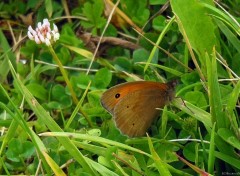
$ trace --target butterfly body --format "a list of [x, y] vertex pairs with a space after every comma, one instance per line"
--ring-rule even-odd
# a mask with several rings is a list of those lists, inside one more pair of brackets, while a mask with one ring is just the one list
[[155, 108], [162, 108], [170, 101], [174, 98], [174, 91], [176, 84], [176, 80], [168, 83], [161, 83], [149, 81], [135, 81], [137, 82], [132, 82], [120, 84], [113, 87], [104, 92], [101, 98], [101, 103], [104, 108], [113, 115], [114, 120], [117, 127], [124, 134], [130, 137], [143, 136], [147, 130], [150, 126], [152, 122], [159, 113], [159, 111]]

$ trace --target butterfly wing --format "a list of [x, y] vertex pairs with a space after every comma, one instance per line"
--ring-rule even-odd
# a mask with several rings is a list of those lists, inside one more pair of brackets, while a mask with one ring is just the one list
[[155, 108], [162, 108], [169, 101], [174, 97], [174, 90], [176, 83], [174, 82], [164, 83], [160, 83], [148, 81], [138, 81], [136, 82], [124, 83], [113, 87], [104, 92], [101, 98], [101, 102], [102, 106], [114, 116], [114, 120], [117, 126], [123, 134], [130, 136], [128, 137], [140, 136], [144, 135], [154, 119], [158, 115], [159, 111]]
[[130, 93], [119, 101], [114, 110], [114, 115], [113, 113], [114, 118], [117, 128], [119, 128], [122, 133], [130, 137], [142, 136], [145, 135], [145, 134], [147, 130], [150, 126], [153, 121], [159, 113], [159, 110], [155, 109], [157, 108], [162, 108], [167, 102], [167, 98], [164, 91], [162, 91], [158, 89], [144, 89], [146, 90], [137, 91]]
[[120, 101], [126, 96], [133, 92], [141, 90], [150, 89], [156, 87], [160, 90], [166, 91], [168, 87], [167, 84], [154, 82], [148, 81], [135, 81], [137, 82], [132, 82], [120, 84], [113, 87], [104, 92], [101, 98], [101, 103], [103, 107], [113, 115], [115, 106], [116, 106], [119, 101]]

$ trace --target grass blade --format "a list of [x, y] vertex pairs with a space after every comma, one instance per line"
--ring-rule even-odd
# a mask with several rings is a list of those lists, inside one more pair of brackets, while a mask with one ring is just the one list
[[[19, 90], [25, 97], [27, 102], [38, 118], [41, 118], [42, 120], [49, 129], [51, 131], [63, 131], [47, 112], [37, 101], [32, 95], [29, 91], [22, 83], [17, 77], [16, 73], [10, 62], [9, 61], [10, 69], [11, 71], [13, 76], [16, 83], [16, 85]], [[93, 175], [98, 175], [90, 166], [82, 154], [72, 142], [69, 138], [65, 137], [59, 137], [58, 139], [59, 141], [72, 156], [74, 158], [81, 164], [84, 169], [85, 170]]]
[[158, 155], [154, 149], [152, 142], [149, 136], [148, 138], [148, 142], [150, 150], [152, 155], [152, 159], [153, 159], [156, 166], [160, 175], [161, 176], [171, 176], [171, 174], [167, 167], [167, 164], [163, 162], [161, 158]]

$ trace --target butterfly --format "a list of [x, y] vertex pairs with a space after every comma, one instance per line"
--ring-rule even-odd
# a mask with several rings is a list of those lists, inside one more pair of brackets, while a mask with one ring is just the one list
[[158, 116], [159, 112], [158, 108], [162, 108], [172, 100], [175, 96], [175, 88], [177, 84], [176, 80], [166, 83], [162, 83], [150, 81], [139, 81], [124, 83], [112, 87], [104, 92], [100, 100], [102, 105], [108, 112], [112, 114], [117, 128], [125, 135], [132, 137], [137, 137], [145, 135], [146, 132], [155, 118]]

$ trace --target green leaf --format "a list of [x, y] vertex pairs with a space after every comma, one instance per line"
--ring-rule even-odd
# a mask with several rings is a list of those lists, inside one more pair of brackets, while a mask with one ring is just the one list
[[60, 103], [56, 101], [52, 101], [48, 103], [47, 106], [48, 108], [53, 109], [62, 109], [62, 107]]
[[112, 78], [112, 74], [107, 68], [103, 68], [97, 71], [99, 72], [96, 73], [94, 81], [96, 88], [103, 89], [107, 87], [110, 83]]
[[28, 40], [27, 40], [25, 45], [23, 47], [22, 46], [20, 50], [21, 54], [25, 56], [25, 57], [29, 57], [30, 58], [34, 52], [34, 55], [39, 53], [39, 47], [34, 41]]
[[83, 21], [81, 22], [84, 27], [89, 28], [93, 28], [97, 29], [102, 28], [105, 24], [106, 21], [102, 16], [103, 11], [104, 7], [103, 1], [99, 0], [94, 0], [92, 4], [88, 2], [85, 3], [82, 10], [84, 15], [86, 16], [89, 21]]
[[28, 159], [30, 157], [35, 153], [34, 145], [29, 141], [20, 141], [20, 139], [17, 139], [13, 138], [9, 143], [7, 153], [6, 151], [6, 156], [13, 161], [18, 162], [22, 160]]
[[149, 17], [150, 15], [149, 9], [147, 7], [147, 0], [136, 1], [122, 0], [121, 1], [122, 9], [126, 14], [132, 18], [133, 22], [135, 22], [135, 23], [143, 26]]
[[164, 24], [166, 24], [166, 20], [164, 16], [157, 16], [157, 17], [153, 19], [153, 28], [157, 31], [162, 31], [166, 25]]
[[131, 72], [132, 68], [132, 64], [130, 62], [128, 58], [122, 57], [118, 57], [114, 62], [114, 66], [116, 69], [117, 70], [122, 71]]
[[52, 1], [50, 0], [45, 0], [45, 4], [46, 10], [47, 13], [49, 18], [53, 17], [52, 16], [53, 10]]
[[88, 85], [91, 80], [90, 76], [85, 74], [86, 73], [81, 73], [77, 76], [73, 76], [71, 77], [71, 81], [76, 89], [86, 89]]
[[52, 92], [52, 98], [55, 100], [60, 100], [60, 98], [64, 95], [66, 95], [65, 89], [62, 85], [58, 84], [54, 86], [53, 85]]
[[23, 151], [21, 155], [22, 156], [24, 156], [22, 157], [26, 159], [29, 158], [35, 153], [35, 149], [33, 143], [29, 141], [25, 141], [23, 144]]
[[28, 8], [32, 8], [36, 7], [38, 2], [34, 0], [31, 0], [27, 1], [27, 6]]
[[196, 144], [198, 148], [199, 146], [199, 144], [192, 142], [189, 143], [184, 146], [183, 153], [184, 157], [188, 160], [192, 162], [195, 162], [196, 160], [196, 156], [200, 157], [199, 156], [197, 153], [199, 151], [196, 151]]
[[[184, 30], [190, 43], [192, 48], [198, 53], [202, 56], [204, 56], [206, 51], [210, 55], [214, 46], [219, 46], [215, 33], [216, 28], [209, 15], [208, 17], [208, 12], [201, 3], [201, 1], [193, 0], [184, 1], [180, 1], [170, 0], [170, 3], [173, 11], [179, 21], [182, 25], [183, 29], [181, 30]], [[212, 1], [207, 1], [210, 2]]]
[[60, 102], [62, 106], [60, 107], [65, 108], [71, 107], [72, 104], [72, 100], [70, 96], [65, 95], [64, 97], [64, 95], [60, 97], [59, 102]]
[[199, 91], [190, 91], [186, 93], [184, 97], [186, 101], [187, 101], [197, 106], [198, 107], [205, 109], [206, 109], [207, 106], [207, 104], [208, 106], [207, 101], [203, 93]]
[[71, 61], [69, 60], [71, 55], [69, 50], [66, 48], [63, 47], [59, 50], [61, 51], [57, 53], [58, 58], [61, 60], [62, 65], [66, 65]]
[[47, 137], [43, 139], [42, 140], [42, 141], [46, 147], [47, 148], [49, 148], [54, 151], [58, 151], [57, 150], [59, 146], [59, 145], [56, 138], [52, 137]]
[[97, 90], [95, 91], [93, 91], [89, 92], [87, 96], [89, 104], [92, 106], [90, 107], [99, 107], [100, 103], [99, 104], [100, 96], [102, 92], [101, 92]]
[[215, 140], [214, 142], [218, 150], [223, 154], [233, 157], [235, 157], [236, 153], [235, 154], [234, 148], [225, 141], [218, 135], [216, 135], [214, 136]]
[[56, 84], [58, 85], [53, 86], [52, 91], [52, 99], [56, 101], [52, 101], [47, 105], [51, 108], [56, 108], [58, 109], [70, 107], [72, 104], [72, 100], [70, 96], [66, 94], [66, 89], [62, 85]]
[[68, 22], [67, 24], [63, 25], [61, 32], [61, 36], [59, 40], [59, 42], [60, 42], [67, 45], [72, 46], [79, 47], [83, 47], [83, 41], [81, 40], [77, 37], [76, 36], [74, 30], [73, 32], [72, 24], [71, 26]]
[[144, 49], [138, 49], [134, 51], [133, 54], [133, 61], [134, 63], [139, 62], [146, 62], [147, 58], [148, 58], [150, 53], [146, 50]]
[[22, 77], [26, 77], [29, 72], [29, 69], [28, 65], [24, 64], [20, 62], [20, 63], [17, 64], [17, 68], [18, 72]]
[[9, 143], [9, 150], [13, 150], [12, 151], [18, 158], [18, 154], [19, 156], [23, 151], [23, 143], [19, 140], [21, 139], [17, 139], [13, 138]]
[[181, 81], [184, 85], [189, 86], [193, 84], [198, 82], [199, 80], [199, 76], [196, 71], [192, 71], [194, 72], [186, 73], [183, 75], [182, 74]]
[[162, 5], [166, 3], [168, 1], [166, 0], [149, 0], [149, 3], [152, 5]]
[[44, 87], [44, 86], [37, 83], [31, 83], [27, 85], [26, 86], [33, 95], [34, 96], [37, 98], [39, 98], [41, 100], [46, 100], [48, 96], [48, 92]]
[[219, 129], [217, 133], [218, 133], [221, 138], [229, 144], [236, 148], [236, 149], [240, 150], [240, 142], [239, 140], [231, 130], [224, 128], [220, 128], [222, 129]]

